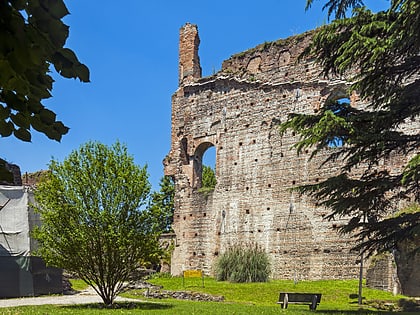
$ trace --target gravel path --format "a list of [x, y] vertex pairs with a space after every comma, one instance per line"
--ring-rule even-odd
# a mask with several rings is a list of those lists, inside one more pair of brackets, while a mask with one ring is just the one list
[[[95, 303], [102, 303], [102, 300], [96, 293], [93, 289], [89, 287], [89, 289], [84, 290], [75, 294], [69, 295], [58, 295], [50, 296], [30, 297], [18, 298], [4, 299], [0, 299], [0, 308], [33, 305], [46, 305], [50, 304], [63, 305], [86, 304]], [[116, 301], [132, 301], [139, 302], [140, 300], [136, 299], [132, 299], [120, 297], [117, 297]]]

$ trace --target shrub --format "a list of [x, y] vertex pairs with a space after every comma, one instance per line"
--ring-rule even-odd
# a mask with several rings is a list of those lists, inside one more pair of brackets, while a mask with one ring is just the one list
[[270, 262], [267, 254], [261, 247], [254, 243], [250, 244], [237, 244], [228, 248], [225, 253], [223, 253], [217, 261], [215, 267], [215, 276], [218, 281], [243, 282], [267, 282], [270, 272]]

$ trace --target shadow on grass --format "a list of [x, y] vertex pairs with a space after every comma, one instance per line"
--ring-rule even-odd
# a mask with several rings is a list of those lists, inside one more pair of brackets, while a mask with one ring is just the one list
[[101, 303], [82, 304], [76, 305], [67, 305], [62, 308], [71, 309], [83, 310], [94, 309], [118, 309], [125, 310], [123, 309], [130, 310], [136, 309], [143, 310], [156, 310], [169, 309], [174, 307], [169, 304], [160, 303], [142, 302], [116, 302], [110, 306], [106, 306], [105, 304]]

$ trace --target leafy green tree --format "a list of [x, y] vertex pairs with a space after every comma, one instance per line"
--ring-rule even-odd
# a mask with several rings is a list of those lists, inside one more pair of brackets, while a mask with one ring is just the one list
[[169, 232], [172, 230], [171, 226], [173, 221], [174, 207], [174, 182], [171, 176], [163, 176], [160, 181], [160, 191], [152, 193], [150, 206], [149, 207], [149, 211], [153, 214], [152, 217], [156, 220], [155, 224], [157, 229], [162, 232]]
[[[335, 14], [336, 19], [316, 32], [311, 45], [306, 53], [314, 57], [322, 66], [324, 76], [346, 76], [351, 84], [348, 95], [355, 91], [367, 105], [357, 109], [340, 102], [326, 103], [317, 114], [291, 114], [288, 120], [281, 125], [281, 132], [291, 129], [301, 136], [295, 147], [299, 153], [309, 147], [314, 149], [313, 156], [328, 149], [331, 154], [327, 157], [328, 162], [344, 161], [340, 174], [329, 178], [321, 183], [299, 187], [301, 191], [312, 195], [331, 210], [327, 218], [350, 217], [349, 221], [342, 227], [341, 232], [356, 232], [359, 241], [357, 248], [369, 253], [397, 248], [400, 242], [419, 238], [420, 207], [411, 207], [409, 211], [398, 211], [398, 205], [411, 202], [419, 204], [420, 156], [419, 152], [420, 72], [420, 2], [412, 0], [391, 0], [389, 9], [374, 14], [364, 6], [361, 0], [330, 0], [324, 5], [330, 15]], [[389, 163], [394, 156], [396, 160], [407, 157], [407, 162], [403, 168], [380, 168], [378, 163]], [[350, 8], [354, 8], [351, 18], [344, 18]], [[338, 141], [343, 144], [331, 148], [331, 141]], [[405, 131], [408, 122], [416, 127]], [[314, 0], [307, 0], [308, 8]]]
[[111, 305], [130, 275], [142, 262], [146, 262], [158, 252], [157, 232], [154, 228], [154, 220], [150, 216], [150, 212], [142, 210], [146, 204], [150, 189], [146, 167], [141, 168], [135, 165], [125, 146], [117, 143], [109, 147], [99, 143], [89, 142], [73, 152], [61, 163], [53, 160], [50, 164], [48, 178], [40, 183], [35, 193], [36, 209], [40, 214], [42, 225], [33, 233], [39, 244], [38, 254], [50, 265], [60, 267], [74, 273], [95, 289], [106, 305]]
[[53, 66], [60, 75], [67, 78], [77, 78], [83, 82], [89, 82], [89, 69], [80, 62], [72, 50], [64, 47], [69, 34], [69, 27], [63, 23], [62, 19], [69, 13], [62, 0], [8, 0], [0, 0], [0, 137], [7, 137], [13, 135], [17, 138], [24, 141], [31, 141], [31, 129], [45, 134], [48, 138], [58, 141], [68, 132], [69, 128], [60, 121], [56, 121], [56, 114], [42, 105], [42, 100], [50, 98], [54, 80], [50, 75], [50, 66]]
[[217, 183], [215, 173], [213, 169], [209, 166], [205, 165], [203, 165], [202, 174], [202, 187], [212, 189], [214, 189]]

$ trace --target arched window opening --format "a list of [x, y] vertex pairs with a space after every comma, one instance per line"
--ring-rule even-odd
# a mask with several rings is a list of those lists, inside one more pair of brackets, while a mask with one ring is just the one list
[[213, 144], [209, 142], [206, 142], [199, 145], [196, 150], [194, 158], [195, 185], [196, 189], [197, 188], [202, 192], [208, 193], [214, 190], [216, 183], [215, 169], [216, 161], [216, 150]]
[[[324, 111], [330, 110], [335, 116], [340, 117], [345, 119], [351, 114], [352, 110], [349, 97], [343, 93], [333, 93], [327, 101], [325, 105]], [[332, 134], [330, 138], [326, 140], [328, 147], [333, 148], [341, 147], [345, 144], [347, 137], [345, 129], [340, 132], [340, 130], [337, 130], [336, 134]]]

